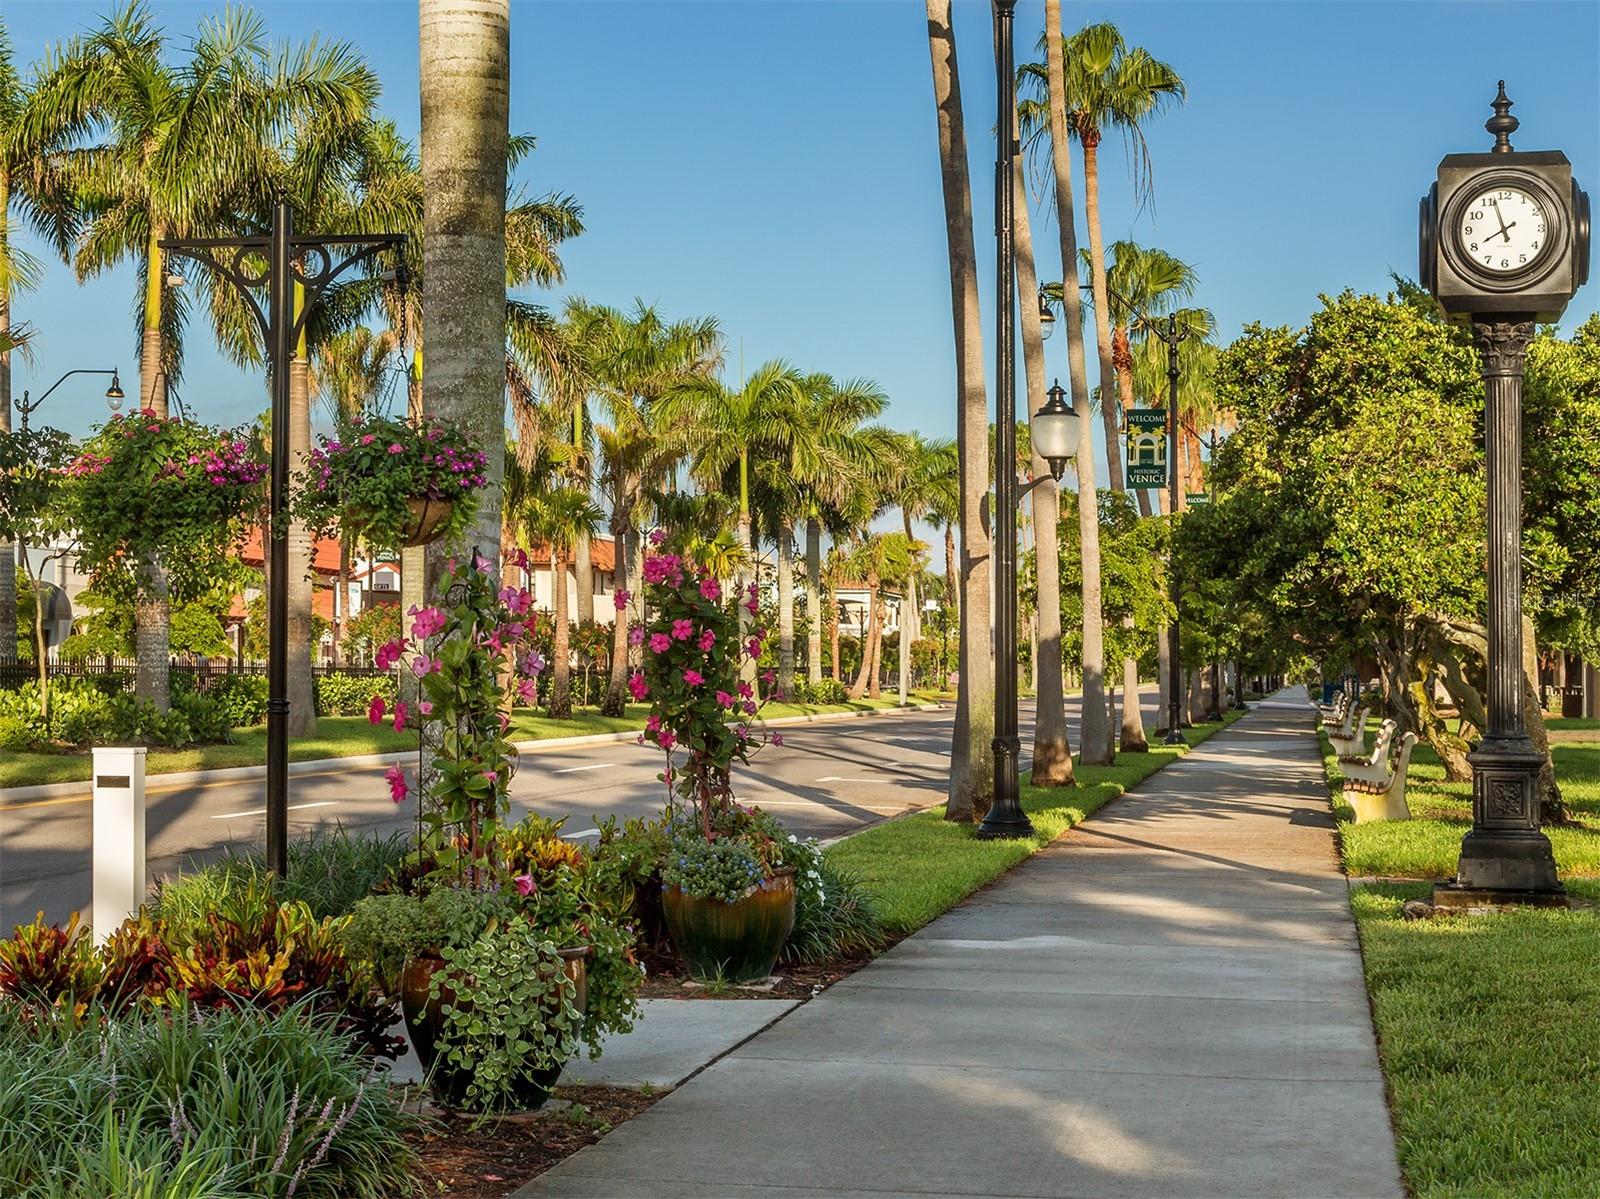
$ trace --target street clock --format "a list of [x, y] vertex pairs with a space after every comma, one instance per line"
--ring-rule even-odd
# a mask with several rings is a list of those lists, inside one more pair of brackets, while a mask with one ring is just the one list
[[1514, 152], [1509, 137], [1519, 127], [1501, 81], [1492, 116], [1484, 126], [1497, 139], [1490, 152], [1447, 155], [1439, 164], [1437, 180], [1420, 203], [1420, 281], [1454, 319], [1467, 320], [1474, 314], [1518, 313], [1541, 322], [1554, 322], [1589, 274], [1590, 200], [1573, 179], [1570, 161], [1559, 151]]

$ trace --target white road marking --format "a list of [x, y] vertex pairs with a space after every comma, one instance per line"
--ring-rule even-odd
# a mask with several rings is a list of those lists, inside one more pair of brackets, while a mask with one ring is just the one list
[[610, 763], [597, 764], [573, 767], [555, 770], [553, 773], [560, 774], [589, 771], [601, 769], [605, 769], [614, 765]]
[[[266, 814], [266, 809], [262, 808], [239, 812], [212, 815], [210, 819], [228, 819], [261, 816]], [[336, 806], [338, 801], [314, 801], [304, 803], [288, 805], [288, 810], [299, 810], [331, 806]]]
[[575, 832], [563, 833], [561, 837], [574, 839], [592, 836], [599, 836], [601, 831], [597, 828], [592, 827]]

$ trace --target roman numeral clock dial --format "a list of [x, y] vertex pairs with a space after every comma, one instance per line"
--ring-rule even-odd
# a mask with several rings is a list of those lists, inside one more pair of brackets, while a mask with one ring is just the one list
[[1476, 267], [1495, 274], [1509, 274], [1527, 269], [1541, 257], [1548, 242], [1549, 224], [1548, 216], [1539, 200], [1527, 191], [1516, 187], [1504, 186], [1485, 189], [1472, 197], [1462, 211], [1457, 234], [1460, 247]]

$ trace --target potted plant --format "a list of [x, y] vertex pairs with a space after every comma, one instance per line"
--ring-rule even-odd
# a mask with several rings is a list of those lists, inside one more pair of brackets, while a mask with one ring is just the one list
[[486, 455], [457, 426], [431, 418], [412, 420], [358, 416], [341, 423], [333, 437], [320, 437], [297, 489], [294, 512], [321, 535], [341, 531], [388, 548], [423, 545], [464, 529], [474, 514], [477, 493], [486, 485]]
[[[446, 1103], [481, 1111], [538, 1107], [582, 1039], [597, 1047], [600, 1034], [630, 1028], [638, 984], [629, 931], [619, 926], [589, 881], [586, 858], [559, 839], [558, 825], [503, 825], [516, 752], [508, 737], [511, 696], [526, 694], [540, 669], [528, 592], [510, 586], [497, 591], [486, 561], [475, 554], [444, 576], [439, 606], [412, 610], [412, 638], [388, 643], [377, 652], [381, 665], [404, 661], [418, 680], [419, 775], [415, 852], [392, 892], [357, 904], [350, 935], [402, 1006], [409, 1031], [436, 1095]], [[411, 779], [397, 766], [388, 773], [392, 799], [399, 804], [411, 793]], [[404, 728], [414, 715], [403, 701], [395, 705], [395, 726]], [[387, 703], [375, 696], [369, 716], [387, 720]], [[591, 958], [598, 999], [591, 1017]]]
[[760, 609], [754, 584], [746, 597], [724, 597], [720, 583], [705, 564], [694, 562], [658, 530], [643, 568], [652, 620], [635, 635], [644, 650], [643, 669], [629, 680], [635, 699], [649, 698], [653, 707], [643, 737], [661, 748], [668, 759], [662, 776], [669, 791], [668, 840], [662, 874], [662, 909], [672, 941], [690, 969], [699, 977], [739, 982], [769, 976], [794, 922], [798, 845], [767, 814], [735, 803], [731, 782], [733, 764], [746, 762], [766, 738], [749, 723], [759, 709], [752, 686], [740, 680], [741, 661], [759, 662], [764, 639], [762, 628], [740, 642], [737, 602], [742, 602], [753, 617]]

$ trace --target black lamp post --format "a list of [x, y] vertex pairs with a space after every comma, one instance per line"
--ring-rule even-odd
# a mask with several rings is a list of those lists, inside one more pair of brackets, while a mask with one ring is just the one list
[[112, 380], [105, 393], [109, 408], [114, 413], [120, 409], [124, 397], [117, 368], [103, 369], [79, 368], [66, 372], [36, 399], [30, 399], [29, 391], [25, 389], [21, 397], [14, 399], [13, 404], [21, 418], [21, 428], [24, 433], [28, 430], [29, 418], [42, 402], [68, 378], [78, 374], [108, 374], [112, 376]]
[[[295, 345], [322, 293], [350, 268], [387, 249], [404, 245], [404, 234], [294, 235], [290, 205], [281, 201], [275, 205], [270, 233], [236, 238], [170, 239], [159, 242], [160, 249], [198, 261], [229, 282], [245, 301], [266, 342], [271, 388], [271, 459], [268, 537], [271, 585], [268, 596], [268, 666], [266, 820], [266, 856], [269, 869], [282, 876], [287, 865], [288, 756], [287, 639], [288, 505], [290, 482], [289, 409], [290, 369]], [[264, 309], [256, 292], [264, 286], [268, 293]], [[297, 312], [296, 284], [304, 290]]]
[[1169, 509], [1173, 522], [1174, 540], [1169, 552], [1169, 592], [1174, 614], [1168, 628], [1169, 675], [1168, 680], [1168, 731], [1164, 742], [1169, 745], [1184, 744], [1181, 728], [1181, 677], [1178, 608], [1181, 596], [1176, 557], [1175, 531], [1180, 502], [1180, 484], [1178, 470], [1178, 386], [1179, 380], [1178, 347], [1190, 334], [1188, 329], [1180, 327], [1175, 314], [1168, 314], [1165, 329], [1151, 321], [1146, 327], [1167, 346], [1168, 356], [1167, 374], [1169, 389], [1167, 412], [1168, 429]]

